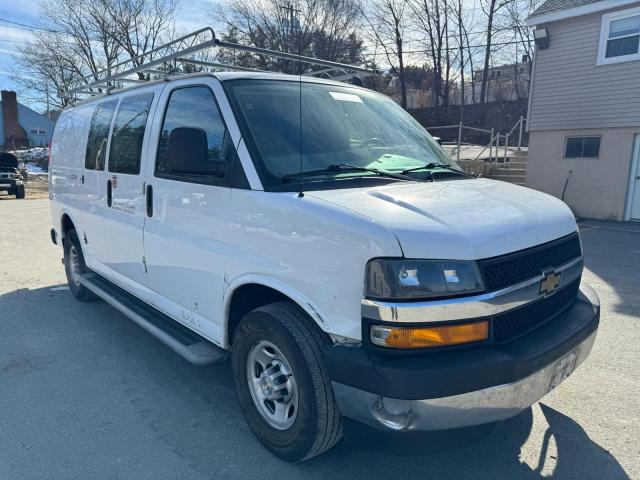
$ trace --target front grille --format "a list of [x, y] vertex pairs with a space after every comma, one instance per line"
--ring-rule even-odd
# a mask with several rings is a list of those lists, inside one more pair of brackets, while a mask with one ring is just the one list
[[554, 295], [536, 301], [528, 304], [520, 308], [515, 309], [496, 316], [492, 318], [494, 342], [500, 343], [512, 340], [545, 323], [553, 318], [573, 303], [577, 294], [580, 282], [580, 277], [557, 291]]
[[543, 271], [549, 268], [556, 268], [580, 256], [581, 250], [578, 234], [574, 233], [551, 242], [527, 249], [501, 256], [480, 260], [478, 264], [484, 280], [486, 291], [493, 291], [508, 287], [540, 275]]

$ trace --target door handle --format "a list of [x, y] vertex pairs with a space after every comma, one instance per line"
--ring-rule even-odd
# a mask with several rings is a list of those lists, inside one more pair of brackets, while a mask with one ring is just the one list
[[153, 190], [152, 185], [148, 184], [146, 187], [146, 212], [148, 217], [152, 217], [153, 215]]
[[108, 207], [111, 207], [112, 203], [112, 181], [110, 178], [107, 182], [107, 203]]
[[81, 183], [84, 184], [85, 182], [85, 178], [84, 174], [82, 175], [81, 176]]

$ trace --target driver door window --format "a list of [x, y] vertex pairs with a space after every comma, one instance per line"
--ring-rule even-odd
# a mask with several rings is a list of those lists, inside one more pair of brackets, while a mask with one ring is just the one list
[[[229, 175], [233, 157], [234, 148], [222, 118], [213, 94], [205, 85], [175, 89], [171, 94], [167, 105], [160, 136], [155, 171], [155, 177], [196, 183], [219, 184]], [[175, 128], [186, 128], [203, 129], [207, 139], [207, 146], [206, 165], [195, 165], [189, 171], [201, 171], [206, 173], [195, 175], [172, 170], [168, 160], [168, 149], [171, 133]]]

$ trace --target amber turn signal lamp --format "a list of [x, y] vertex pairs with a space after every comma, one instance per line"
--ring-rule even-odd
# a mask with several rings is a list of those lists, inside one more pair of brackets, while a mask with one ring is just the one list
[[427, 327], [395, 327], [375, 325], [371, 327], [371, 342], [378, 346], [402, 349], [430, 348], [463, 344], [487, 340], [489, 332], [489, 324], [487, 320], [475, 322]]

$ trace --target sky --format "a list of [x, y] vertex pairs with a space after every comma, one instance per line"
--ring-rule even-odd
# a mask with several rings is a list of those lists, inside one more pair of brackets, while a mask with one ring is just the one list
[[[39, 15], [39, 0], [25, 0], [21, 1], [6, 1], [0, 2], [0, 90], [15, 90], [19, 87], [11, 78], [16, 72], [17, 66], [14, 56], [17, 48], [26, 41], [32, 39], [32, 33], [29, 28], [11, 23], [15, 22], [31, 26], [37, 26]], [[211, 24], [208, 13], [217, 2], [209, 0], [181, 0], [176, 19], [176, 26], [181, 31], [192, 31]], [[29, 105], [38, 110], [42, 110], [42, 105]]]

